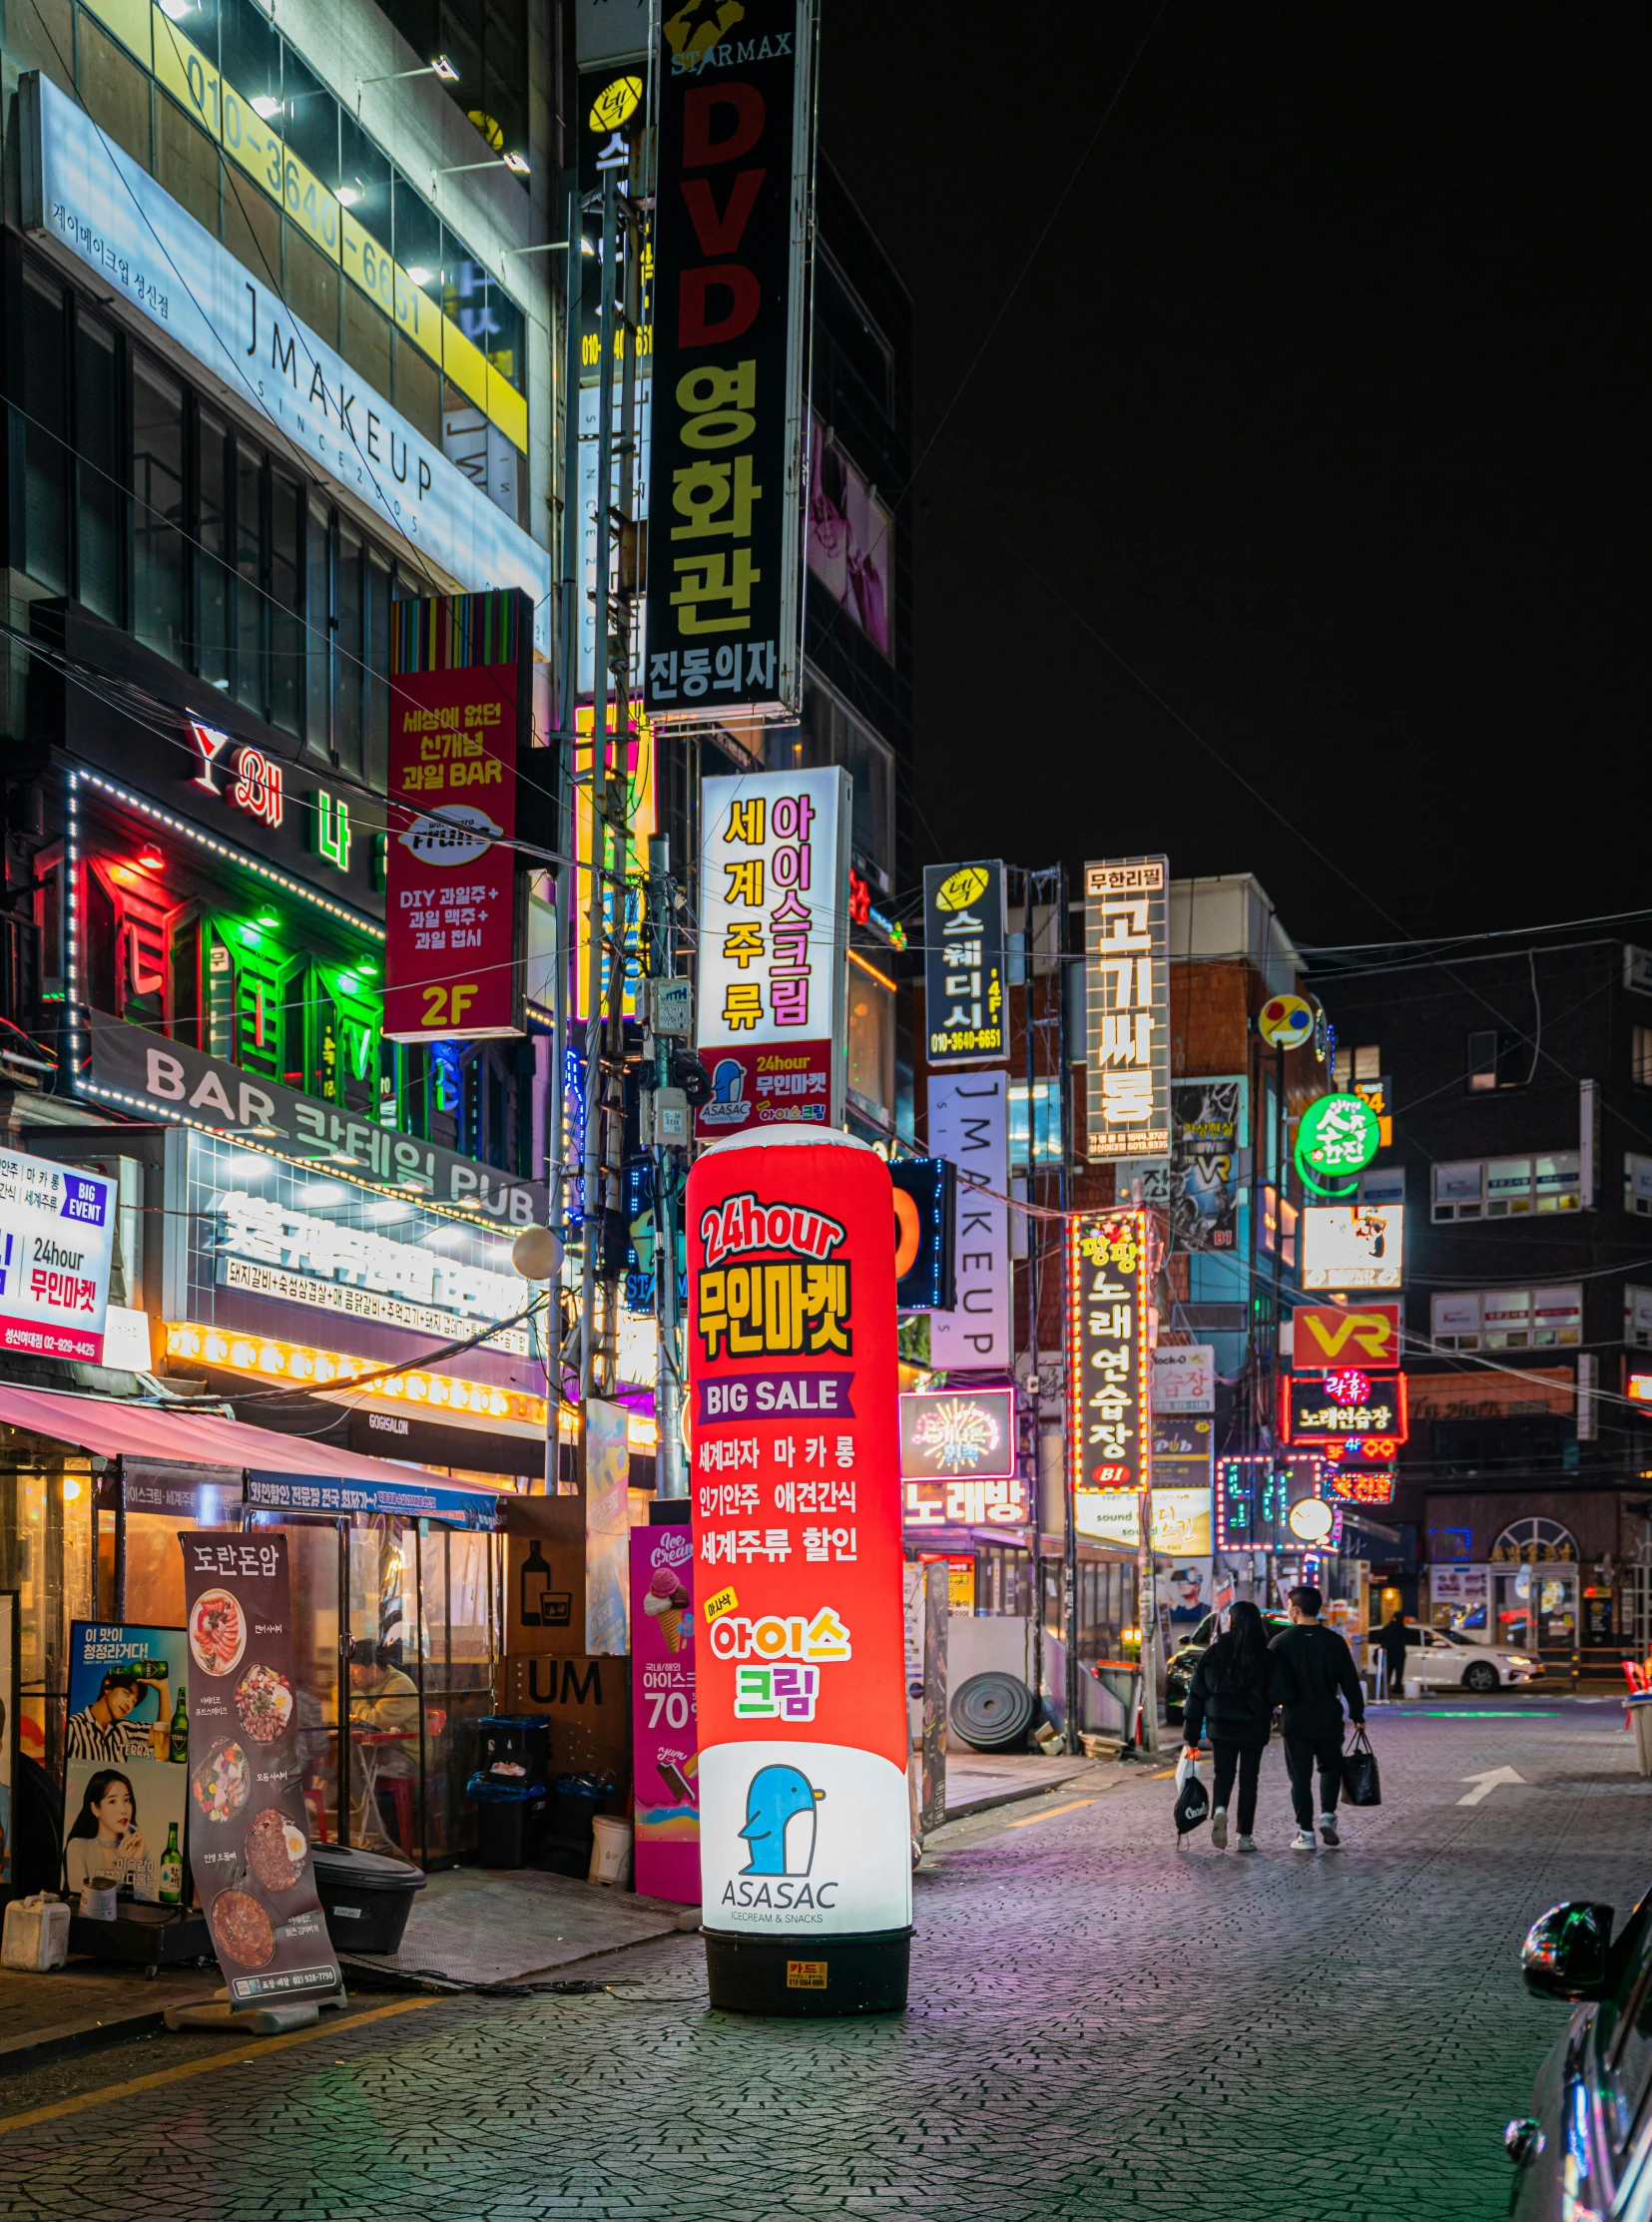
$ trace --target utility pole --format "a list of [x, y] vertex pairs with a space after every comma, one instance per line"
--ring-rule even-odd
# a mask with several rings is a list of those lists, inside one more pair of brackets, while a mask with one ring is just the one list
[[[629, 796], [629, 696], [633, 609], [638, 580], [634, 495], [636, 458], [636, 355], [640, 317], [640, 265], [637, 211], [612, 168], [605, 172], [601, 189], [601, 267], [596, 495], [596, 557], [592, 727], [589, 778], [591, 848], [587, 912], [586, 1044], [582, 1202], [583, 1232], [580, 1389], [582, 1399], [613, 1390], [616, 1357], [617, 1293], [606, 1255], [609, 1214], [619, 1209], [624, 1117], [623, 1020], [626, 965], [624, 896]], [[615, 337], [623, 346], [619, 439], [615, 438]], [[616, 733], [609, 735], [611, 696]]]
[[677, 1238], [691, 1117], [686, 1095], [673, 1084], [673, 1045], [692, 1038], [692, 990], [689, 981], [676, 979], [676, 883], [671, 873], [669, 838], [657, 835], [650, 840], [647, 1014], [649, 1028], [648, 1047], [655, 1061], [649, 1126], [653, 1137], [654, 1279], [657, 1338], [656, 1397], [656, 1495], [662, 1499], [685, 1499], [689, 1493], [683, 1441], [682, 1414], [683, 1354], [680, 1343], [677, 1278]]

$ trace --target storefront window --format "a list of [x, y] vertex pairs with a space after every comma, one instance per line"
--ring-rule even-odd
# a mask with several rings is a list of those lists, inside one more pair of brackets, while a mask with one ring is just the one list
[[848, 969], [848, 1085], [851, 1096], [877, 1119], [892, 1124], [894, 1067], [894, 997], [890, 990], [852, 961]]
[[90, 1461], [78, 1455], [47, 1455], [37, 1458], [17, 1453], [0, 1479], [0, 1588], [16, 1589], [19, 1596], [21, 1675], [19, 1739], [21, 1751], [54, 1771], [61, 1768], [66, 1715], [69, 1626], [72, 1620], [92, 1616], [91, 1493], [93, 1484]]

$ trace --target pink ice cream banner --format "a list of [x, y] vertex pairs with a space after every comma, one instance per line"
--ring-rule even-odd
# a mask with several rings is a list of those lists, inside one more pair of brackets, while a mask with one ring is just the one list
[[636, 1888], [640, 1893], [689, 1906], [700, 1903], [698, 1744], [694, 1636], [692, 1534], [687, 1525], [638, 1527], [631, 1531], [630, 1581], [633, 1675]]

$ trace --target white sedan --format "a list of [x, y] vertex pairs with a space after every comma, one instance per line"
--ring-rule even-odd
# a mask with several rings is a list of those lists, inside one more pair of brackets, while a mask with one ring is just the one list
[[[1422, 1689], [1462, 1688], [1482, 1694], [1504, 1686], [1521, 1686], [1543, 1676], [1542, 1662], [1527, 1653], [1479, 1644], [1452, 1630], [1422, 1629], [1420, 1646], [1408, 1646], [1405, 1657], [1405, 1679], [1408, 1686], [1419, 1684]], [[1371, 1647], [1374, 1666], [1379, 1654], [1375, 1643]]]

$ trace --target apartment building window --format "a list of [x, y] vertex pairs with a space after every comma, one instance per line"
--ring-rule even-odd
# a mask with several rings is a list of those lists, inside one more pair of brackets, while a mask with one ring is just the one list
[[1466, 1083], [1469, 1092], [1487, 1092], [1524, 1085], [1528, 1077], [1530, 1058], [1527, 1044], [1516, 1035], [1495, 1030], [1476, 1030], [1467, 1034]]
[[1638, 1086], [1652, 1087], [1652, 1027], [1636, 1025], [1632, 1030], [1632, 1044], [1631, 1061], [1633, 1082]]
[[1652, 1350], [1652, 1288], [1626, 1284], [1624, 1288], [1624, 1341], [1631, 1349]]
[[[1062, 1157], [1060, 1080], [1052, 1078], [1032, 1082], [1032, 1159], [1035, 1164], [1058, 1163]], [[1010, 1164], [1024, 1169], [1028, 1162], [1028, 1083], [1011, 1081], [1008, 1096], [1008, 1133]]]
[[388, 733], [388, 644], [390, 601], [419, 587], [399, 576], [393, 559], [252, 437], [136, 347], [131, 347], [50, 277], [25, 265], [18, 397], [22, 568], [47, 593], [68, 596], [111, 624], [126, 625], [143, 645], [283, 732], [301, 737], [314, 760], [382, 780]]
[[1434, 1164], [1432, 1171], [1432, 1218], [1435, 1222], [1501, 1218], [1578, 1210], [1581, 1203], [1581, 1159], [1577, 1150], [1524, 1156]]
[[1582, 1285], [1435, 1294], [1431, 1300], [1431, 1340], [1436, 1351], [1525, 1350], [1579, 1345], [1582, 1337]]
[[1624, 1209], [1634, 1215], [1652, 1217], [1652, 1157], [1635, 1153], [1625, 1153]]

